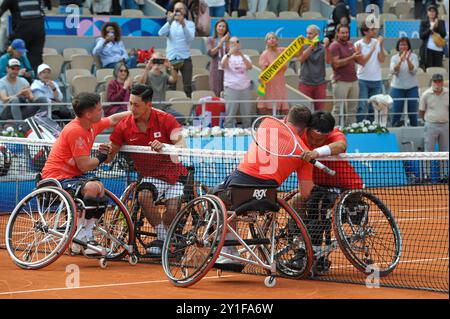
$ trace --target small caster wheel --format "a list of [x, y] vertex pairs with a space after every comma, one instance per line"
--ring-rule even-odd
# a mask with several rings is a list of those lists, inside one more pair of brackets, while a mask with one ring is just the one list
[[276, 278], [273, 276], [269, 276], [265, 278], [264, 283], [266, 287], [271, 288], [275, 286], [276, 284]]
[[106, 269], [107, 267], [107, 262], [106, 258], [100, 258], [99, 260], [99, 264], [102, 269]]
[[130, 257], [129, 255], [129, 260], [128, 260], [130, 265], [136, 265], [138, 262], [138, 257], [135, 255], [131, 255]]
[[221, 269], [217, 269], [217, 277], [219, 277], [220, 278], [222, 274], [222, 270]]

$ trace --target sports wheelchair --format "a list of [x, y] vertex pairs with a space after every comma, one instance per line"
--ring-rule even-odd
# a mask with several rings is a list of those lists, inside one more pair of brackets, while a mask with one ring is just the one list
[[[150, 254], [145, 250], [150, 247], [158, 247], [162, 248], [163, 243], [157, 241], [157, 234], [155, 230], [147, 221], [144, 213], [138, 201], [139, 186], [143, 177], [138, 174], [136, 181], [130, 182], [128, 186], [122, 194], [120, 199], [131, 214], [131, 218], [134, 228], [134, 241], [132, 242], [133, 248], [136, 258], [161, 259], [161, 254], [157, 255]], [[195, 170], [193, 166], [186, 167], [188, 172], [187, 175], [180, 180], [184, 185], [183, 196], [179, 199], [177, 212], [192, 199], [199, 196], [200, 188], [197, 188], [194, 179]], [[166, 199], [161, 197], [155, 204], [159, 212], [163, 212], [166, 206]], [[131, 166], [129, 166], [129, 171], [135, 169]]]
[[[170, 227], [162, 251], [162, 264], [165, 272], [171, 282], [177, 286], [186, 287], [194, 284], [204, 277], [213, 266], [218, 267], [215, 263], [219, 256], [226, 257], [247, 266], [262, 268], [268, 276], [264, 280], [266, 287], [275, 287], [277, 275], [292, 278], [302, 278], [309, 275], [313, 260], [312, 247], [307, 230], [301, 219], [293, 209], [283, 200], [277, 197], [277, 187], [256, 185], [252, 186], [235, 184], [223, 191], [194, 198], [179, 212]], [[224, 252], [221, 248], [235, 246], [239, 256]], [[300, 261], [294, 264], [292, 260], [302, 254]], [[232, 240], [227, 233], [232, 234]]]
[[[129, 263], [133, 265], [137, 264], [137, 259], [133, 252], [134, 235], [132, 222], [127, 209], [113, 193], [106, 189], [104, 199], [95, 206], [86, 206], [81, 197], [81, 184], [72, 193], [63, 189], [59, 181], [55, 179], [47, 179], [41, 180], [38, 173], [37, 182], [37, 187], [20, 201], [14, 209], [8, 221], [6, 232], [6, 246], [9, 254], [17, 266], [26, 269], [39, 269], [47, 266], [56, 261], [61, 256], [73, 242], [80, 246], [82, 254], [89, 258], [98, 258], [101, 268], [106, 268], [108, 260], [121, 260], [128, 254]], [[93, 228], [94, 243], [74, 238], [82, 227], [78, 227], [84, 219], [87, 211], [94, 212], [101, 215]], [[87, 248], [99, 254], [92, 257], [84, 253]]]
[[[390, 210], [378, 197], [364, 189], [344, 190], [339, 188], [315, 186], [306, 204], [306, 209], [300, 214], [307, 227], [315, 252], [311, 276], [324, 275], [328, 273], [330, 266], [328, 256], [339, 247], [348, 261], [361, 272], [365, 274], [370, 274], [376, 269], [381, 277], [386, 276], [393, 271], [398, 264], [402, 253], [402, 240], [399, 228]], [[290, 200], [298, 191], [294, 190], [284, 197], [285, 202]], [[333, 229], [334, 237], [333, 239], [331, 229]], [[320, 245], [320, 249], [315, 248]]]

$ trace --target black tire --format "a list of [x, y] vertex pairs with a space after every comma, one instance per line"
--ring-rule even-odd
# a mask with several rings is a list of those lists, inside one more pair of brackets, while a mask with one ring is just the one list
[[334, 209], [333, 218], [333, 227], [339, 245], [345, 256], [357, 269], [365, 274], [371, 274], [374, 270], [378, 271], [380, 277], [386, 276], [393, 271], [398, 264], [402, 253], [402, 240], [399, 228], [392, 214], [386, 205], [378, 198], [374, 195], [366, 191], [360, 190], [348, 190], [342, 194]]
[[[104, 247], [109, 251], [105, 258], [111, 260], [119, 260], [124, 258], [129, 252], [134, 242], [134, 235], [133, 224], [129, 213], [123, 202], [118, 199], [113, 193], [105, 189], [105, 195], [108, 199], [107, 208], [98, 221], [98, 228], [103, 231], [98, 230], [94, 232], [96, 242], [98, 242], [100, 246]], [[110, 238], [109, 236], [111, 236], [119, 242], [117, 242]], [[125, 249], [124, 245], [128, 245], [129, 249]], [[108, 237], [104, 232], [108, 233]]]
[[6, 244], [7, 250], [14, 263], [20, 267], [26, 269], [39, 269], [47, 266], [54, 262], [64, 253], [71, 241], [76, 229], [77, 221], [77, 217], [76, 206], [71, 196], [65, 191], [59, 188], [53, 187], [43, 187], [35, 190], [23, 198], [17, 205], [13, 211], [8, 222], [6, 232]]
[[179, 212], [169, 228], [167, 236], [162, 249], [162, 263], [164, 271], [171, 282], [175, 285], [181, 287], [187, 287], [194, 284], [204, 277], [214, 264], [220, 253], [225, 239], [226, 229], [226, 217], [227, 211], [222, 201], [215, 196], [211, 195], [197, 197], [191, 201]]
[[[313, 250], [308, 232], [305, 225], [299, 216], [292, 207], [279, 197], [278, 202], [282, 209], [277, 214], [276, 245], [276, 253], [275, 258], [277, 266], [277, 270], [282, 276], [290, 278], [299, 279], [309, 276], [313, 262]], [[292, 260], [299, 253], [303, 255], [301, 263], [296, 262], [295, 268], [293, 265]]]

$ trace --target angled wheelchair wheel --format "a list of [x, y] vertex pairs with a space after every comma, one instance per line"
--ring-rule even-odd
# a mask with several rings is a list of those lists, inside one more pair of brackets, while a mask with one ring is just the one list
[[123, 203], [111, 192], [105, 189], [105, 195], [108, 199], [107, 206], [104, 213], [98, 221], [95, 229], [93, 233], [96, 242], [102, 247], [106, 248], [107, 254], [104, 258], [108, 259], [117, 260], [124, 258], [126, 254], [132, 254], [133, 249], [134, 237], [133, 225], [127, 209]]
[[215, 262], [220, 253], [225, 239], [226, 229], [226, 208], [220, 199], [212, 195], [207, 195], [196, 198], [191, 201], [179, 212], [169, 228], [167, 236], [163, 246], [162, 255], [162, 264], [165, 272], [169, 279], [174, 285], [182, 287], [187, 287], [194, 284], [207, 274]]
[[65, 191], [59, 188], [51, 187], [43, 187], [35, 190], [20, 201], [15, 208], [11, 215], [7, 225], [6, 234], [6, 244], [7, 250], [16, 265], [25, 269], [39, 269], [47, 266], [54, 262], [63, 254], [70, 243], [76, 229], [77, 219], [76, 206], [70, 195]]
[[308, 232], [303, 222], [293, 208], [282, 199], [278, 199], [278, 203], [282, 209], [277, 213], [277, 226], [275, 238], [276, 242], [275, 258], [277, 270], [282, 276], [299, 279], [307, 277], [310, 273], [313, 262], [313, 250]]
[[374, 195], [366, 191], [358, 190], [350, 190], [343, 193], [334, 210], [333, 219], [333, 227], [339, 245], [347, 259], [359, 270], [366, 274], [370, 274], [376, 270], [380, 276], [385, 276], [392, 272], [399, 263], [402, 251], [402, 240], [399, 228], [392, 214], [386, 205], [378, 198]]

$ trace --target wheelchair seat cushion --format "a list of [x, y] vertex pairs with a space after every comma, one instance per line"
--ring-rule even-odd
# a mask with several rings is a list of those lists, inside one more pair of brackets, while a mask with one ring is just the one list
[[266, 199], [259, 200], [253, 199], [249, 201], [242, 204], [235, 209], [236, 214], [240, 215], [250, 211], [254, 211], [263, 213], [268, 212], [278, 212], [280, 208], [278, 204], [270, 200]]

